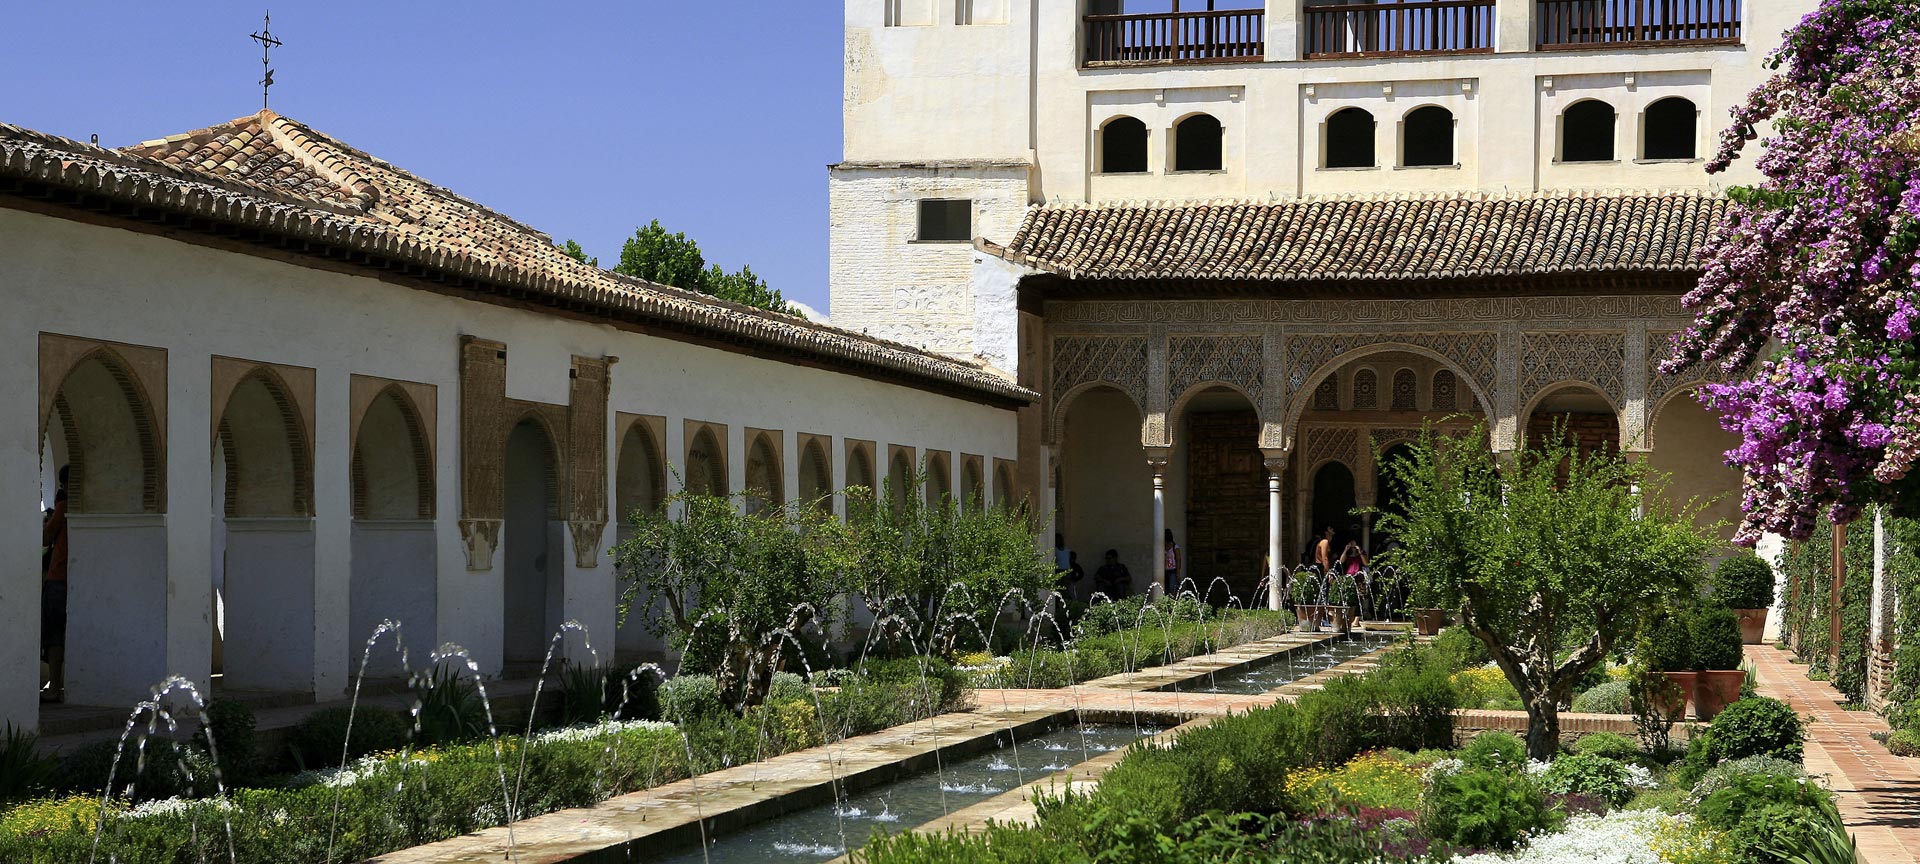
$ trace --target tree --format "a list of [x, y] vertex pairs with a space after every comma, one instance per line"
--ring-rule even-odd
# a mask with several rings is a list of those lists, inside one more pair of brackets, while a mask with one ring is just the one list
[[697, 243], [682, 233], [668, 233], [657, 219], [648, 225], [639, 229], [623, 245], [619, 263], [613, 271], [634, 278], [707, 294], [727, 301], [797, 316], [798, 311], [785, 301], [780, 292], [772, 290], [747, 266], [736, 273], [728, 273], [717, 265], [708, 265]]
[[616, 548], [615, 554], [625, 585], [621, 602], [622, 618], [657, 600], [665, 602], [667, 617], [649, 615], [643, 623], [656, 635], [670, 638], [691, 657], [713, 662], [722, 691], [742, 704], [758, 704], [781, 655], [791, 645], [786, 636], [816, 624], [823, 633], [830, 625], [834, 598], [843, 592], [840, 567], [815, 538], [833, 530], [833, 517], [813, 506], [769, 507], [749, 515], [738, 498], [697, 495], [681, 492], [656, 514], [636, 513], [631, 537]]
[[1644, 615], [1698, 592], [1709, 536], [1694, 524], [1698, 503], [1668, 508], [1664, 479], [1612, 452], [1584, 454], [1558, 429], [1553, 440], [1519, 451], [1502, 465], [1490, 449], [1483, 426], [1459, 436], [1439, 435], [1430, 424], [1406, 455], [1389, 462], [1388, 470], [1405, 488], [1404, 513], [1381, 513], [1381, 527], [1401, 542], [1386, 558], [1414, 581], [1417, 604], [1459, 609], [1462, 626], [1483, 644], [1520, 695], [1530, 718], [1526, 742], [1530, 758], [1550, 759], [1558, 748], [1558, 706], [1571, 700], [1573, 688], [1622, 641], [1637, 633]]
[[599, 263], [597, 258], [590, 258], [582, 247], [576, 241], [569, 239], [560, 248], [563, 254], [581, 263], [597, 268]]
[[852, 489], [847, 492], [849, 514], [839, 558], [846, 569], [848, 588], [859, 596], [876, 619], [888, 621], [887, 636], [906, 637], [915, 651], [930, 652], [991, 638], [998, 615], [1007, 603], [1023, 602], [1037, 608], [1054, 585], [1053, 561], [1043, 552], [1034, 527], [1023, 514], [1000, 507], [982, 507], [947, 499], [937, 503], [926, 503], [921, 477], [899, 493]]
[[[1788, 33], [1769, 65], [1782, 71], [1738, 106], [1709, 172], [1725, 171], [1770, 120], [1773, 133], [1755, 164], [1765, 179], [1758, 187], [1732, 189], [1728, 217], [1705, 248], [1706, 273], [1685, 301], [1698, 317], [1662, 368], [1674, 374], [1693, 364], [1714, 364], [1737, 381], [1707, 387], [1703, 399], [1743, 441], [1727, 458], [1747, 476], [1739, 541], [1751, 545], [1766, 531], [1806, 539], [1823, 509], [1834, 522], [1850, 521], [1867, 503], [1919, 500], [1920, 420], [1920, 253], [1920, 78], [1913, 69], [1920, 52], [1920, 6], [1906, 0], [1828, 0]], [[1748, 372], [1773, 339], [1784, 348]]]

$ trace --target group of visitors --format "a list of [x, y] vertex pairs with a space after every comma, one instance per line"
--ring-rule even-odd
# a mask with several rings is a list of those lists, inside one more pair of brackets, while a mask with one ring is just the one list
[[[1055, 533], [1055, 553], [1058, 589], [1062, 595], [1072, 597], [1084, 593], [1083, 599], [1090, 599], [1095, 593], [1113, 600], [1125, 599], [1133, 593], [1133, 578], [1128, 567], [1120, 562], [1118, 549], [1105, 550], [1101, 566], [1094, 573], [1090, 591], [1082, 592], [1081, 585], [1087, 576], [1075, 551], [1069, 548], [1061, 534]], [[1181, 560], [1181, 552], [1170, 529], [1165, 532], [1164, 541], [1166, 549], [1163, 564], [1163, 583], [1166, 593], [1170, 595], [1177, 593]]]

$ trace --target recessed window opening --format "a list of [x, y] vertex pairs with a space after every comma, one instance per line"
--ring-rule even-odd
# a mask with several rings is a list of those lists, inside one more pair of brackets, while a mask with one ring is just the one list
[[972, 201], [961, 199], [924, 199], [919, 202], [918, 234], [917, 239], [922, 242], [969, 242], [973, 239], [972, 220]]
[[1360, 108], [1350, 107], [1335, 112], [1326, 120], [1324, 164], [1326, 168], [1375, 168], [1375, 120], [1372, 114]]
[[1131, 173], [1144, 173], [1149, 170], [1148, 155], [1148, 131], [1144, 122], [1132, 117], [1118, 117], [1108, 122], [1101, 132], [1101, 172], [1110, 174]]
[[1697, 139], [1696, 128], [1698, 113], [1695, 105], [1689, 100], [1678, 97], [1669, 97], [1657, 101], [1648, 107], [1645, 114], [1643, 130], [1644, 140], [1644, 158], [1651, 160], [1689, 160], [1697, 158]]
[[1570, 163], [1587, 162], [1609, 162], [1615, 160], [1615, 111], [1610, 104], [1597, 100], [1585, 100], [1568, 107], [1562, 115], [1562, 130], [1561, 161]]
[[1204, 114], [1197, 114], [1180, 122], [1175, 128], [1175, 171], [1223, 171], [1223, 129], [1217, 118]]
[[1408, 113], [1403, 122], [1403, 165], [1410, 167], [1426, 167], [1451, 166], [1455, 164], [1454, 145], [1454, 118], [1451, 112], [1439, 106], [1425, 106]]

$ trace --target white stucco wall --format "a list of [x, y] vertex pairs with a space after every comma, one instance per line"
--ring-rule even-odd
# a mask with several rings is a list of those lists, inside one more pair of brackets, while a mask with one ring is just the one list
[[[741, 431], [748, 427], [832, 436], [837, 479], [844, 437], [1012, 460], [1018, 457], [1014, 411], [820, 369], [790, 365], [584, 323], [169, 240], [163, 237], [0, 209], [0, 294], [10, 311], [0, 319], [0, 484], [16, 490], [0, 508], [0, 666], [0, 720], [35, 725], [39, 578], [38, 333], [46, 332], [166, 349], [167, 511], [163, 523], [166, 585], [138, 612], [139, 623], [163, 622], [164, 669], [206, 684], [210, 670], [213, 467], [210, 437], [211, 358], [216, 355], [315, 369], [317, 395], [312, 529], [287, 587], [312, 586], [281, 639], [307, 641], [285, 655], [304, 659], [308, 672], [277, 670], [308, 680], [321, 698], [339, 696], [349, 684], [346, 659], [369, 635], [350, 631], [370, 618], [349, 604], [356, 550], [351, 514], [348, 390], [352, 374], [431, 384], [438, 388], [434, 456], [438, 519], [432, 523], [434, 625], [406, 628], [416, 660], [427, 654], [434, 638], [470, 647], [488, 672], [500, 668], [502, 609], [499, 551], [489, 572], [469, 572], [459, 533], [459, 338], [471, 335], [508, 344], [508, 397], [557, 404], [569, 402], [571, 356], [614, 356], [608, 419], [608, 509], [613, 509], [613, 412], [665, 415], [668, 438], [662, 449], [676, 469], [684, 459], [683, 425], [688, 418], [726, 424], [729, 471], [743, 472]], [[564, 613], [592, 626], [596, 648], [611, 653], [615, 612], [609, 524], [597, 562], [578, 568], [570, 541], [557, 546], [565, 565]], [[429, 558], [426, 549], [410, 546], [405, 555], [415, 565]]]

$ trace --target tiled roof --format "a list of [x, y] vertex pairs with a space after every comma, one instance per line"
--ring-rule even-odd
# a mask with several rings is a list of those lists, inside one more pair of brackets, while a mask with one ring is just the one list
[[192, 229], [278, 240], [295, 248], [344, 250], [345, 258], [440, 281], [451, 281], [592, 316], [644, 325], [648, 331], [773, 357], [786, 357], [923, 387], [1011, 403], [1033, 402], [1037, 395], [988, 370], [914, 348], [599, 270], [568, 258], [547, 235], [268, 110], [221, 125], [115, 151], [0, 123], [0, 189], [27, 190], [80, 206], [153, 218], [180, 217]]
[[1079, 280], [1212, 280], [1272, 282], [1463, 279], [1571, 274], [1686, 272], [1699, 270], [1698, 253], [1723, 217], [1725, 198], [1704, 192], [1596, 192], [1541, 194], [1462, 194], [1320, 198], [1264, 203], [1242, 202], [1168, 204], [1048, 205], [1033, 207], [1011, 242], [986, 250], [1030, 267]]

